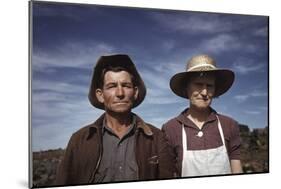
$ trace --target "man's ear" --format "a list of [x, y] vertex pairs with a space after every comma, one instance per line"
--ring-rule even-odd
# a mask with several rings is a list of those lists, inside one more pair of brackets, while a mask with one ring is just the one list
[[135, 101], [138, 97], [139, 92], [138, 87], [134, 87], [134, 99]]
[[99, 89], [96, 89], [95, 93], [96, 91], [96, 96], [98, 100], [100, 103], [104, 103], [104, 99], [102, 90], [98, 88]]

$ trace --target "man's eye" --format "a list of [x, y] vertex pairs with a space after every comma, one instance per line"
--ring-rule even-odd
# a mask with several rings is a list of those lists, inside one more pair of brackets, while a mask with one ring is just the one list
[[115, 85], [109, 85], [105, 87], [108, 89], [110, 89], [115, 87]]
[[130, 88], [134, 87], [130, 84], [124, 84], [123, 87]]

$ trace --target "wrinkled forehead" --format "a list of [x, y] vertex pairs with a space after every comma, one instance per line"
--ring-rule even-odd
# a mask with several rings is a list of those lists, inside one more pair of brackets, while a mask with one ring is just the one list
[[105, 71], [104, 79], [104, 83], [113, 82], [128, 82], [132, 83], [132, 75], [128, 72], [124, 70], [120, 71], [114, 71], [110, 70], [106, 72]]

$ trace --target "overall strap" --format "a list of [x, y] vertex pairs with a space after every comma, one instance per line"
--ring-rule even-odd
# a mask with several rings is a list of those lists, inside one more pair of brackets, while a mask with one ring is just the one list
[[221, 139], [223, 143], [224, 146], [225, 144], [224, 136], [223, 132], [220, 121], [218, 116], [216, 115], [218, 122], [218, 127], [221, 138]]
[[182, 139], [183, 149], [184, 151], [187, 150], [187, 140], [186, 133], [184, 128], [184, 124], [182, 124]]

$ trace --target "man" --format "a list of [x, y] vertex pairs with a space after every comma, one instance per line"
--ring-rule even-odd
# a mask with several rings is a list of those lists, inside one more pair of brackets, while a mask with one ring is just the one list
[[162, 128], [168, 137], [169, 142], [172, 146], [177, 157], [177, 167], [178, 171], [182, 177], [189, 176], [216, 175], [221, 174], [242, 173], [240, 158], [240, 145], [239, 128], [237, 122], [228, 117], [218, 113], [210, 107], [213, 98], [218, 97], [226, 92], [232, 86], [234, 79], [234, 74], [231, 70], [223, 69], [218, 69], [214, 59], [207, 55], [198, 55], [191, 58], [188, 62], [186, 72], [178, 73], [171, 78], [170, 83], [170, 87], [175, 94], [181, 97], [188, 99], [190, 106], [176, 117], [164, 124]]
[[151, 125], [146, 123], [138, 116], [130, 111], [137, 106], [144, 100], [146, 93], [145, 84], [128, 55], [119, 55], [103, 56], [98, 60], [94, 70], [89, 95], [89, 99], [92, 105], [97, 108], [102, 109], [106, 112], [93, 123], [81, 129], [72, 135], [67, 147], [64, 157], [57, 174], [57, 185], [64, 185], [122, 181], [139, 180], [145, 180], [165, 178], [172, 178], [175, 171], [173, 154], [163, 133], [158, 129]]

